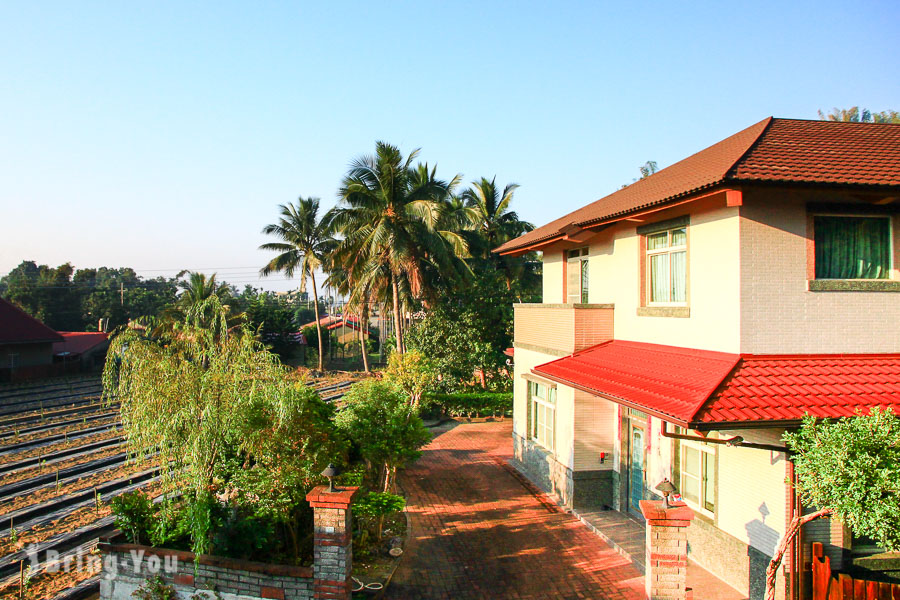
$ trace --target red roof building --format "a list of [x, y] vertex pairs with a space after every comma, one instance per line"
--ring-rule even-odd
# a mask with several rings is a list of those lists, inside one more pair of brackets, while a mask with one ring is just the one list
[[[762, 575], [753, 556], [766, 563], [797, 507], [790, 453], [781, 435], [799, 426], [805, 415], [821, 418], [851, 417], [876, 407], [900, 410], [900, 125], [853, 123], [767, 118], [642, 180], [577, 209], [495, 249], [509, 255], [541, 251], [544, 302], [515, 305], [513, 464], [562, 504], [585, 515], [609, 507], [640, 519], [639, 502], [657, 498], [656, 485], [669, 478], [700, 518], [688, 530], [691, 559], [748, 596]], [[793, 553], [808, 552], [811, 541], [822, 541], [835, 569], [853, 554], [854, 539], [838, 527], [806, 528]], [[803, 575], [799, 559], [793, 562], [782, 588], [796, 589]], [[563, 206], [567, 198], [546, 199]]]
[[0, 381], [12, 381], [53, 374], [53, 354], [52, 347], [53, 343], [62, 341], [62, 337], [56, 332], [8, 301], [0, 298]]

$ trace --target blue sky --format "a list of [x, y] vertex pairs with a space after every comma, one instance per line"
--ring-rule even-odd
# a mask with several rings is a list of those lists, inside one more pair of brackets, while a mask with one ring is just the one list
[[[483, 175], [520, 184], [515, 206], [521, 216], [539, 225], [611, 192], [640, 175], [637, 168], [649, 159], [664, 167], [766, 117], [816, 118], [816, 110], [861, 105], [874, 110], [900, 109], [900, 4], [895, 2], [548, 2], [185, 3], [3, 2], [0, 11], [0, 275], [25, 259], [56, 265], [70, 260], [75, 266], [132, 266], [145, 276], [173, 273], [182, 268], [216, 270], [229, 282], [256, 282], [255, 270], [266, 261], [260, 228], [276, 219], [278, 204], [317, 195], [328, 208], [349, 162], [383, 139], [408, 151], [415, 148], [447, 178], [460, 172], [467, 182]], [[279, 276], [264, 284], [273, 290], [296, 287]]]

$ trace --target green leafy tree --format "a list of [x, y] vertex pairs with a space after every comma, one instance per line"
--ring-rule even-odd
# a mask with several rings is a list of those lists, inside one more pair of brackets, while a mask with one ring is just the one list
[[32, 261], [24, 261], [0, 280], [4, 298], [20, 307], [29, 314], [57, 331], [78, 331], [83, 328], [78, 291], [72, 281], [74, 269], [69, 262], [54, 268], [44, 265], [38, 265]]
[[512, 345], [513, 304], [516, 300], [516, 292], [506, 288], [503, 274], [485, 263], [474, 274], [468, 286], [451, 291], [442, 301], [427, 311], [423, 319], [416, 322], [409, 335], [409, 347], [423, 353], [440, 377], [439, 387], [446, 391], [454, 391], [468, 387], [478, 372], [481, 386], [505, 389], [510, 385], [504, 350]]
[[299, 197], [296, 204], [280, 205], [280, 218], [278, 222], [264, 227], [262, 232], [279, 238], [281, 242], [272, 242], [261, 245], [259, 249], [279, 252], [260, 272], [264, 277], [276, 272], [282, 272], [288, 277], [300, 276], [300, 294], [305, 293], [307, 276], [311, 279], [318, 346], [318, 371], [324, 371], [324, 351], [320, 319], [318, 291], [316, 286], [315, 271], [323, 266], [326, 256], [334, 249], [334, 241], [324, 223], [318, 216], [320, 202], [318, 198], [305, 198]]
[[457, 231], [439, 228], [448, 205], [446, 201], [458, 181], [458, 176], [448, 182], [438, 179], [435, 171], [426, 164], [413, 165], [419, 150], [411, 152], [405, 159], [398, 148], [383, 142], [376, 142], [376, 155], [357, 158], [343, 180], [339, 193], [341, 204], [329, 213], [328, 222], [333, 231], [344, 236], [339, 249], [340, 266], [350, 272], [353, 285], [367, 286], [371, 296], [377, 298], [389, 297], [398, 351], [404, 352], [402, 307], [411, 308], [411, 300], [429, 297], [434, 289], [433, 282], [436, 276], [451, 277], [466, 270], [460, 258], [467, 255], [468, 249], [464, 237]]
[[[323, 467], [340, 456], [341, 445], [331, 424], [332, 411], [306, 383], [289, 379], [279, 360], [262, 346], [246, 327], [227, 328], [228, 312], [215, 294], [188, 309], [184, 321], [172, 335], [150, 340], [126, 329], [112, 340], [103, 377], [105, 397], [118, 399], [130, 451], [141, 457], [158, 451], [166, 482], [185, 493], [190, 511], [192, 550], [198, 553], [210, 552], [220, 520], [216, 512], [226, 498], [258, 516], [266, 516], [288, 527], [295, 552], [299, 552], [297, 538], [304, 493], [318, 481]], [[214, 315], [215, 323], [209, 326], [209, 314]]]
[[296, 309], [291, 298], [271, 292], [267, 292], [254, 288], [248, 284], [240, 295], [235, 298], [235, 303], [240, 311], [246, 316], [247, 322], [252, 330], [257, 332], [264, 344], [283, 359], [291, 356], [298, 346], [295, 336], [298, 330], [295, 320]]
[[376, 519], [376, 538], [379, 542], [382, 538], [383, 525], [385, 517], [403, 510], [406, 504], [405, 499], [401, 496], [385, 492], [370, 492], [357, 498], [354, 502], [352, 508], [354, 516], [366, 519]]
[[807, 415], [799, 431], [784, 434], [785, 440], [793, 452], [799, 492], [805, 505], [819, 508], [813, 513], [794, 518], [780, 544], [767, 570], [767, 600], [775, 597], [775, 576], [781, 559], [802, 525], [818, 518], [834, 517], [850, 528], [857, 536], [868, 536], [888, 550], [900, 550], [900, 419], [890, 409], [882, 410], [876, 407], [869, 414], [841, 419], [835, 422], [821, 421]]
[[423, 353], [416, 350], [411, 350], [402, 354], [394, 352], [389, 356], [388, 365], [385, 371], [385, 380], [394, 384], [405, 392], [409, 399], [410, 405], [414, 411], [418, 412], [423, 394], [433, 386], [436, 380], [436, 372], [433, 366]]
[[177, 289], [175, 280], [161, 277], [145, 280], [140, 277], [131, 268], [102, 268], [79, 269], [74, 273], [73, 282], [81, 297], [81, 315], [85, 328], [92, 329], [98, 326], [99, 319], [107, 319], [109, 330], [127, 324], [130, 320], [146, 316], [159, 316], [167, 306], [175, 302]]
[[353, 385], [343, 399], [344, 407], [335, 415], [335, 423], [348, 439], [358, 446], [359, 451], [379, 489], [385, 492], [392, 492], [397, 470], [420, 457], [420, 448], [430, 441], [431, 436], [418, 415], [411, 407], [405, 394], [399, 387], [383, 381], [367, 380]]
[[900, 112], [893, 110], [888, 110], [880, 112], [873, 112], [868, 109], [854, 106], [848, 109], [844, 109], [834, 108], [826, 114], [820, 109], [818, 113], [820, 120], [843, 122], [870, 123], [887, 123], [900, 124]]

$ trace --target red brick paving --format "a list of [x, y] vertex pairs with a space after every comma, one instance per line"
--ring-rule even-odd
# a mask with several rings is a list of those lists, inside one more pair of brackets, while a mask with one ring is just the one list
[[400, 478], [407, 496], [412, 531], [403, 558], [384, 597], [393, 600], [606, 599], [643, 600], [643, 578], [630, 562], [609, 547], [573, 517], [538, 499], [500, 463], [512, 457], [511, 422], [461, 424], [436, 437], [424, 450], [423, 457]]

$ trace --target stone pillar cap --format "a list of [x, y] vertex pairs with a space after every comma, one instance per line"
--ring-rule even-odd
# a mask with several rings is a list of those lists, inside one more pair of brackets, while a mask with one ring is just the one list
[[[666, 509], [662, 501], [650, 501], [644, 500], [640, 502], [641, 512], [646, 520], [655, 522], [664, 521], [691, 521], [694, 517], [694, 511], [684, 503], [674, 504]], [[663, 523], [652, 523], [655, 524], [665, 524]]]
[[343, 486], [339, 487], [335, 486], [334, 491], [330, 492], [325, 484], [314, 488], [307, 494], [306, 499], [312, 507], [331, 508], [348, 508], [359, 488], [356, 486]]

